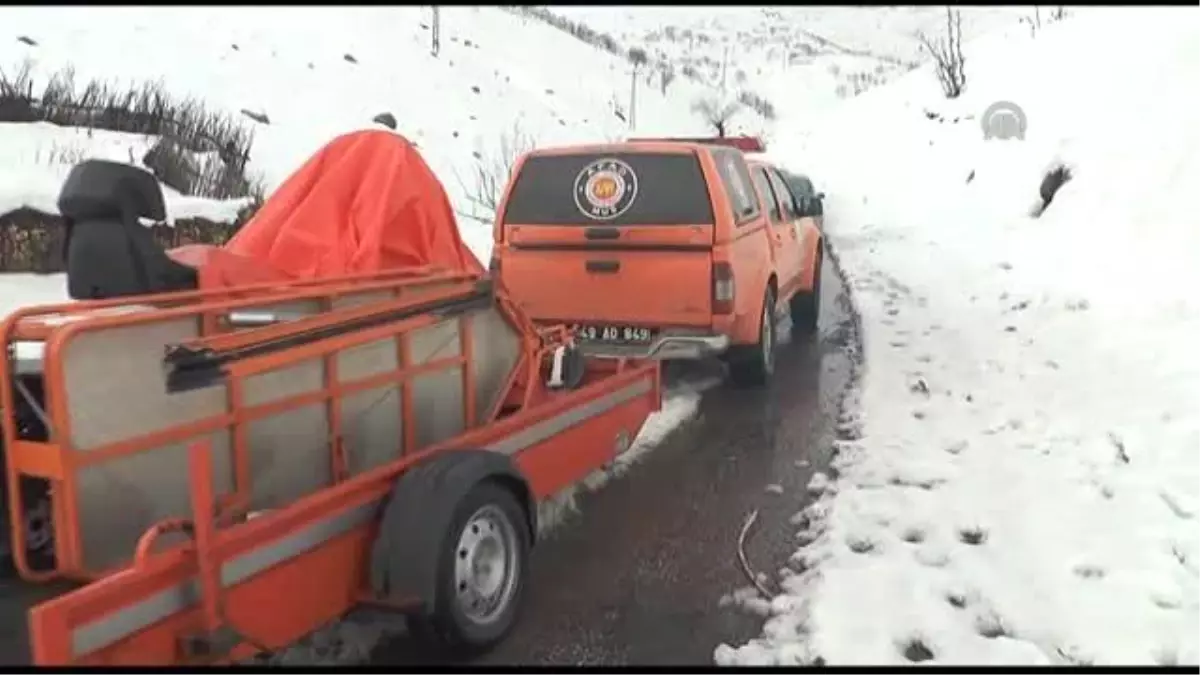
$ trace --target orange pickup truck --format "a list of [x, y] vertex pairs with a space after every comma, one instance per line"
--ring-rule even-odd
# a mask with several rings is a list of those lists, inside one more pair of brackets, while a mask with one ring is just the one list
[[796, 333], [814, 333], [818, 318], [823, 241], [815, 218], [805, 213], [778, 168], [742, 153], [763, 150], [755, 138], [657, 139], [533, 150], [518, 160], [497, 213], [491, 266], [493, 275], [536, 322], [573, 324], [583, 353], [605, 357], [680, 359], [722, 356], [736, 383], [764, 384], [774, 372], [777, 318], [789, 311]]

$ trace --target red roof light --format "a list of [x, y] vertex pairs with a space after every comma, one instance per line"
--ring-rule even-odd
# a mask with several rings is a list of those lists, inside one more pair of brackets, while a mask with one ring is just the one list
[[765, 152], [765, 145], [759, 137], [747, 136], [733, 136], [731, 137], [691, 138], [682, 137], [670, 138], [631, 138], [628, 142], [664, 142], [695, 143], [726, 146], [736, 148], [745, 152]]

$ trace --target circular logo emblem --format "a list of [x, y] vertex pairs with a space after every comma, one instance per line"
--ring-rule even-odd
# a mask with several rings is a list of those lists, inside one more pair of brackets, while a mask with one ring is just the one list
[[1024, 111], [1015, 103], [1008, 101], [997, 101], [987, 108], [980, 120], [985, 140], [997, 139], [1006, 140], [1011, 139], [1024, 140], [1027, 127], [1027, 121]]
[[638, 181], [636, 175], [628, 164], [616, 158], [605, 158], [591, 162], [580, 171], [574, 182], [574, 198], [577, 208], [586, 216], [595, 220], [610, 220], [618, 217], [628, 211], [636, 198], [638, 190]]

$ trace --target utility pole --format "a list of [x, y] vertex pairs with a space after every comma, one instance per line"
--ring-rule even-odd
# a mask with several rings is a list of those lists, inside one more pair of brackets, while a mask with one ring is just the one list
[[431, 55], [437, 57], [440, 50], [440, 7], [435, 5], [430, 7], [432, 11], [431, 32]]
[[727, 44], [724, 49], [720, 72], [722, 94], [727, 94], [727, 71], [730, 52], [730, 46]]
[[635, 63], [631, 69], [631, 84], [630, 93], [629, 116], [629, 128], [632, 132], [635, 127], [636, 94], [637, 84], [638, 67]]

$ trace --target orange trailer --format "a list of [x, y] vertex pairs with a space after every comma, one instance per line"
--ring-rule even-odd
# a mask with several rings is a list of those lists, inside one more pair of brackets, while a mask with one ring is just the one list
[[[45, 600], [28, 610], [31, 658], [34, 665], [168, 665], [229, 662], [288, 645], [361, 603], [405, 612], [415, 635], [442, 646], [480, 649], [501, 640], [515, 622], [537, 533], [537, 504], [613, 459], [628, 446], [661, 399], [660, 374], [655, 363], [583, 360], [564, 329], [537, 327], [481, 275], [422, 268], [326, 279], [137, 296], [21, 309], [0, 323], [6, 358], [0, 359], [0, 401], [8, 510], [14, 565], [24, 584], [43, 584]], [[48, 507], [53, 537], [33, 532], [27, 515], [38, 504]]]

